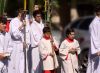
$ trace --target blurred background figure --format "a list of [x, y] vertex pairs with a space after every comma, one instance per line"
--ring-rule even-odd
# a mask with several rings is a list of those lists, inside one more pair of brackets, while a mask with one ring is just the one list
[[100, 71], [100, 45], [99, 47], [100, 42], [99, 39], [100, 41], [100, 34], [99, 30], [100, 24], [100, 4], [97, 4], [95, 8], [95, 12], [96, 16], [95, 17], [91, 23], [89, 27], [90, 37], [91, 46], [89, 50], [89, 57], [88, 64], [87, 73], [99, 73]]

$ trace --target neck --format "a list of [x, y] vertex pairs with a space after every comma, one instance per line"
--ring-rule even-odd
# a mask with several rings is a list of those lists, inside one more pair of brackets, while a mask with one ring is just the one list
[[20, 20], [21, 20], [21, 17], [19, 16], [16, 17]]
[[43, 36], [44, 39], [49, 40], [50, 38], [51, 37]]
[[67, 41], [71, 43], [72, 41], [73, 43], [74, 39], [66, 38]]
[[1, 32], [4, 36], [6, 32], [2, 31], [0, 31], [0, 34]]

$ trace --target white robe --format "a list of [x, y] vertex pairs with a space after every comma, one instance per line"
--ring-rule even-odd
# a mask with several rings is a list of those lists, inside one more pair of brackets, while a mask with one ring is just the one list
[[[61, 45], [59, 49], [59, 53], [60, 57], [62, 60], [61, 59], [62, 63], [61, 68], [61, 73], [78, 73], [75, 71], [78, 70], [78, 58], [76, 54], [74, 54], [68, 53], [68, 50], [72, 48], [77, 48], [78, 49], [77, 53], [79, 54], [80, 53], [80, 49], [78, 41], [74, 39], [74, 42], [69, 43], [66, 39], [61, 43]], [[75, 70], [75, 69], [76, 69], [77, 70]]]
[[44, 27], [44, 24], [40, 23], [35, 22], [37, 21], [32, 21], [34, 22], [31, 24], [31, 30], [30, 28], [31, 36], [31, 41], [32, 55], [32, 72], [38, 73], [42, 73], [39, 71], [41, 71], [40, 66], [40, 57], [38, 48], [38, 44], [40, 41], [43, 35], [43, 32], [42, 31]]
[[40, 54], [42, 58], [43, 66], [43, 70], [53, 70], [57, 68], [58, 66], [58, 62], [55, 52], [54, 53], [54, 57], [50, 56], [49, 54], [53, 52], [52, 50], [52, 46], [50, 40], [47, 40], [43, 38], [40, 42], [39, 44], [39, 48]]
[[88, 62], [87, 73], [100, 73], [100, 57], [94, 54], [100, 51], [100, 30], [99, 32], [100, 28], [100, 18], [96, 16], [92, 22], [91, 23], [89, 28], [90, 34], [91, 44], [91, 48], [89, 50], [89, 55]]
[[30, 24], [30, 20], [29, 15], [26, 15], [26, 19], [25, 17], [26, 23], [26, 45], [27, 43], [26, 52], [26, 65], [27, 73], [30, 73], [30, 71], [29, 67], [30, 69], [29, 65], [30, 67], [29, 59], [31, 58], [30, 55], [29, 51], [30, 49], [29, 50], [30, 43], [30, 39], [31, 41], [30, 36], [30, 29], [31, 25]]
[[21, 27], [22, 22], [16, 17], [17, 18], [12, 19], [10, 23], [10, 28], [11, 40], [13, 48], [12, 52], [11, 53], [9, 64], [8, 69], [8, 73], [24, 73], [24, 58], [23, 45], [24, 37], [24, 33], [23, 28], [21, 31], [18, 29], [20, 25]]
[[[0, 53], [5, 53], [9, 52], [8, 49], [9, 47], [10, 37], [8, 33], [5, 33], [5, 35], [0, 32]], [[8, 65], [8, 59], [4, 59], [6, 60], [0, 60], [0, 73], [7, 73], [8, 67], [7, 69]]]

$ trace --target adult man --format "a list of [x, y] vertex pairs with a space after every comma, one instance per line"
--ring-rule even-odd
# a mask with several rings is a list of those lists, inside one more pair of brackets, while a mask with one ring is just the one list
[[100, 5], [99, 3], [96, 7], [95, 12], [96, 12], [96, 16], [91, 23], [89, 29], [90, 33], [91, 45], [91, 49], [89, 49], [89, 57], [88, 64], [87, 73], [100, 73], [100, 40], [99, 42], [100, 38], [100, 30], [99, 32], [100, 28]]
[[40, 64], [40, 59], [38, 47], [38, 43], [39, 43], [43, 35], [42, 28], [43, 30], [44, 24], [42, 24], [41, 20], [42, 22], [42, 20], [40, 11], [34, 11], [33, 16], [34, 16], [34, 20], [32, 24], [31, 25], [31, 32], [30, 30], [31, 34], [31, 41], [32, 55], [32, 71], [34, 71], [36, 73], [41, 73]]
[[25, 23], [22, 22], [22, 16], [23, 10], [21, 9], [19, 9], [18, 12], [17, 18], [16, 16], [15, 18], [11, 20], [10, 25], [10, 31], [9, 31], [11, 35], [11, 41], [13, 46], [13, 50], [12, 50], [9, 63], [8, 72], [9, 73], [24, 73], [25, 72], [24, 69], [25, 65], [24, 67], [24, 53], [23, 48], [25, 48], [26, 47], [24, 43], [24, 29]]

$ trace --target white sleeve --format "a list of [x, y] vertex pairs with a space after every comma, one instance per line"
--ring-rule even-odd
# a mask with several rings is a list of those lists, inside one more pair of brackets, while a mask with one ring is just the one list
[[[100, 25], [96, 23], [96, 27], [94, 23], [94, 26], [91, 26], [90, 29], [91, 41], [91, 53], [94, 54], [98, 52], [99, 50], [100, 52], [100, 39], [99, 41], [100, 37], [100, 30], [99, 32], [100, 27], [99, 29]], [[99, 25], [99, 26], [98, 27], [98, 25]]]
[[64, 59], [65, 59], [68, 54], [68, 51], [69, 47], [67, 45], [66, 41], [63, 41], [61, 44], [60, 48], [59, 49], [59, 53], [61, 58]]
[[46, 43], [45, 46], [43, 42], [40, 42], [39, 45], [39, 51], [42, 59], [45, 59], [48, 55], [49, 53], [46, 47], [45, 48]]
[[10, 23], [10, 29], [11, 33], [14, 38], [14, 39], [19, 40], [17, 39], [21, 39], [22, 35], [22, 31], [21, 31], [17, 28], [19, 28], [19, 22], [15, 20], [12, 20]]
[[[3, 44], [2, 44], [2, 41], [0, 40], [0, 53], [3, 53]], [[1, 39], [1, 38], [0, 38]]]
[[30, 35], [31, 39], [30, 43], [31, 41], [31, 46], [34, 47], [38, 46], [39, 42], [40, 42], [40, 38], [39, 33], [35, 30], [34, 26], [32, 27], [31, 28]]
[[76, 42], [77, 54], [80, 54], [81, 51], [80, 46], [77, 40]]
[[9, 53], [9, 55], [12, 51], [13, 42], [12, 44], [11, 41], [11, 37], [10, 33], [6, 33], [5, 40], [4, 51], [5, 53]]

